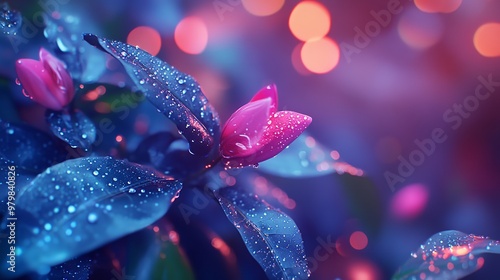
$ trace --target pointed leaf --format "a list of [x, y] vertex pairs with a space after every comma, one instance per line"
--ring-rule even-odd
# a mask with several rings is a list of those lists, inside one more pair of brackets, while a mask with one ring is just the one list
[[85, 33], [84, 38], [87, 42], [101, 50], [108, 53], [121, 62], [136, 85], [145, 95], [151, 103], [155, 105], [157, 109], [169, 118], [176, 124], [178, 129], [186, 138], [190, 144], [190, 149], [194, 154], [207, 155], [215, 145], [220, 130], [218, 117], [215, 111], [208, 102], [199, 85], [192, 77], [179, 71], [165, 62], [136, 47], [117, 41], [110, 40]]
[[235, 188], [227, 187], [214, 192], [217, 199], [229, 220], [234, 224], [242, 237], [250, 253], [261, 266], [264, 270], [270, 279], [307, 279], [309, 275], [309, 271], [307, 267], [302, 238], [299, 230], [293, 220], [288, 216], [280, 211], [273, 208], [253, 195], [236, 190]]
[[80, 111], [67, 112], [65, 111], [57, 111], [47, 110], [47, 120], [54, 135], [66, 142], [73, 148], [81, 148], [87, 151], [94, 142], [96, 138], [96, 128], [92, 122], [85, 114]]
[[413, 279], [435, 279], [433, 280], [458, 279], [467, 276], [482, 267], [484, 260], [480, 255], [486, 253], [491, 253], [500, 254], [500, 242], [483, 236], [478, 236], [471, 234], [466, 234], [461, 231], [450, 230], [437, 233], [428, 239], [425, 243], [420, 246], [416, 252], [411, 254], [411, 258], [400, 268], [393, 277], [394, 280]]
[[168, 211], [172, 197], [181, 189], [181, 183], [162, 174], [125, 161], [116, 160], [110, 157], [96, 157], [70, 160], [52, 167], [36, 177], [25, 189], [17, 194], [16, 210], [27, 212], [35, 218], [35, 224], [24, 224], [25, 230], [16, 234], [16, 249], [19, 253], [16, 260], [18, 271], [27, 270], [37, 270], [63, 262], [132, 232], [142, 229], [161, 217]]
[[48, 135], [43, 132], [28, 126], [14, 124], [0, 120], [0, 161], [6, 165], [14, 165], [18, 169], [22, 169], [34, 173], [38, 173], [55, 164], [64, 161], [68, 156], [68, 152]]
[[311, 136], [306, 133], [303, 133], [285, 149], [275, 157], [265, 161], [259, 164], [259, 170], [274, 175], [286, 177], [311, 177], [320, 176], [336, 172], [340, 174], [344, 173], [348, 173], [352, 175], [362, 175], [363, 171], [343, 162], [338, 161], [332, 158], [339, 152], [329, 150], [318, 142]]

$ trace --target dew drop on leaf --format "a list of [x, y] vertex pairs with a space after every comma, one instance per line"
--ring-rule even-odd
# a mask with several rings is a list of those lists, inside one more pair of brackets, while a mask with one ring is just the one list
[[88, 222], [91, 223], [95, 223], [97, 220], [98, 219], [97, 214], [93, 213], [90, 213], [87, 218]]
[[422, 279], [423, 276], [426, 279], [458, 279], [466, 276], [481, 268], [484, 262], [484, 258], [480, 257], [481, 254], [488, 253], [500, 254], [500, 242], [487, 237], [464, 233], [459, 231], [450, 230], [437, 233], [431, 237], [414, 252], [410, 254], [411, 258], [403, 265], [401, 266], [393, 277], [396, 280]]
[[3, 35], [17, 35], [17, 30], [21, 27], [22, 21], [22, 17], [20, 13], [14, 10], [10, 9], [9, 5], [6, 3], [1, 3], [0, 6], [0, 29]]

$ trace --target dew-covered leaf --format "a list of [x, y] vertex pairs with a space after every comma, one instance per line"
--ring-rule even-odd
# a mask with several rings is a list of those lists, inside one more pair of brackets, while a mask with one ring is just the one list
[[148, 169], [143, 166], [107, 157], [95, 157], [69, 160], [48, 169], [39, 175], [22, 191], [18, 193], [16, 209], [24, 211], [34, 217], [35, 224], [25, 225], [26, 230], [16, 233], [17, 266], [19, 271], [38, 270], [60, 263], [92, 250], [115, 239], [148, 226], [166, 213], [174, 196], [181, 189], [181, 183], [162, 174]]
[[189, 142], [191, 151], [196, 154], [206, 155], [214, 148], [218, 148], [216, 143], [219, 136], [220, 126], [217, 114], [204, 95], [198, 83], [190, 76], [179, 71], [165, 62], [136, 47], [117, 41], [100, 38], [91, 34], [85, 34], [84, 38], [88, 43], [109, 54], [121, 62], [139, 90], [143, 92], [150, 102], [161, 112], [175, 123], [178, 129]]
[[22, 17], [20, 13], [14, 10], [9, 7], [8, 3], [4, 2], [5, 3], [0, 3], [0, 34], [10, 36], [16, 35], [18, 30], [22, 24]]
[[55, 164], [63, 161], [68, 157], [68, 153], [63, 146], [58, 143], [48, 135], [43, 132], [28, 126], [15, 124], [0, 120], [0, 160], [2, 165], [14, 165], [18, 169], [26, 170], [24, 172], [38, 173]]
[[302, 238], [300, 232], [295, 223], [290, 217], [266, 203], [262, 201], [254, 195], [239, 191], [234, 188], [229, 187], [220, 189], [214, 192], [217, 199], [229, 220], [233, 223], [243, 239], [250, 253], [261, 266], [264, 270], [270, 279], [308, 279], [309, 273], [306, 262]]
[[286, 177], [309, 177], [320, 176], [336, 172], [340, 174], [347, 173], [354, 175], [362, 175], [363, 171], [352, 166], [344, 162], [337, 161], [339, 155], [337, 151], [331, 151], [316, 141], [313, 137], [303, 133], [284, 150], [275, 157], [265, 161], [259, 164], [259, 170], [274, 175]]
[[73, 148], [81, 148], [87, 151], [94, 142], [96, 138], [96, 128], [92, 121], [83, 113], [80, 111], [73, 111], [71, 112], [47, 110], [46, 117], [49, 125], [53, 134], [70, 145]]
[[411, 258], [402, 266], [401, 266], [393, 277], [394, 280], [415, 279], [427, 279], [440, 280], [458, 279], [466, 276], [480, 269], [484, 263], [484, 258], [479, 255], [486, 253], [500, 254], [500, 242], [483, 236], [478, 236], [471, 234], [466, 234], [461, 231], [450, 230], [437, 233], [431, 237], [423, 244], [419, 247], [417, 251], [411, 254]]
[[78, 258], [73, 259], [59, 265], [50, 268], [50, 272], [46, 275], [39, 278], [39, 280], [54, 280], [58, 279], [73, 280], [85, 280], [89, 279], [92, 272], [92, 269], [96, 262], [96, 260], [91, 258], [88, 256], [83, 256]]

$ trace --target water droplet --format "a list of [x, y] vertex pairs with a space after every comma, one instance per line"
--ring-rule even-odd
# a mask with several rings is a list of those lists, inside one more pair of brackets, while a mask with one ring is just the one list
[[111, 179], [115, 182], [117, 181], [117, 178], [116, 179], [115, 177]]
[[65, 43], [61, 37], [57, 37], [56, 39], [56, 43], [61, 52], [69, 52], [71, 49], [71, 47]]
[[22, 91], [23, 95], [28, 98], [33, 99], [27, 92], [23, 87]]
[[11, 128], [10, 128], [6, 130], [7, 133], [11, 135], [14, 134], [14, 130]]
[[92, 175], [93, 174], [95, 176], [99, 175], [99, 173], [97, 170], [93, 171]]
[[98, 217], [95, 213], [90, 213], [87, 218], [88, 222], [91, 223], [95, 223], [97, 221]]
[[179, 78], [178, 83], [181, 85], [185, 84], [186, 81], [184, 79], [180, 79]]
[[112, 206], [111, 205], [107, 205], [105, 208], [107, 209], [105, 210], [111, 211], [112, 210]]
[[87, 139], [88, 135], [87, 137], [87, 134], [83, 134], [81, 135], [82, 139]]
[[5, 35], [15, 35], [17, 34], [17, 30], [21, 27], [22, 19], [21, 14], [15, 10], [11, 10], [8, 4], [7, 3], [3, 3], [1, 4], [0, 5], [0, 29], [4, 36]]
[[65, 234], [69, 236], [72, 234], [72, 230], [70, 229], [66, 229]]
[[73, 213], [77, 210], [76, 209], [73, 205], [69, 205], [71, 206], [68, 206], [67, 210], [69, 213]]
[[50, 223], [46, 223], [44, 226], [44, 229], [48, 231], [52, 229], [52, 225]]
[[123, 57], [127, 56], [127, 52], [123, 51], [122, 50], [121, 54]]
[[144, 83], [145, 85], [145, 80], [143, 79], [142, 78], [139, 82], [139, 84], [143, 85]]
[[128, 193], [132, 193], [130, 194], [136, 193], [136, 190], [132, 188], [131, 187], [128, 191]]
[[16, 85], [19, 85], [17, 86], [21, 85], [21, 83], [19, 79], [17, 77], [15, 80]]

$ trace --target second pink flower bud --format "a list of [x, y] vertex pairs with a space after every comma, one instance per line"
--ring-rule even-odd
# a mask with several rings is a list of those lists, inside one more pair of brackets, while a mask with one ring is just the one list
[[73, 82], [68, 72], [66, 71], [64, 63], [52, 55], [42, 47], [39, 52], [40, 61], [32, 59], [19, 59], [16, 63], [16, 70], [19, 80], [23, 87], [24, 93], [32, 100], [47, 108], [54, 110], [61, 110], [71, 102], [74, 96], [74, 87]]

